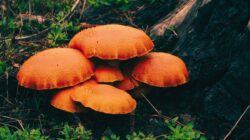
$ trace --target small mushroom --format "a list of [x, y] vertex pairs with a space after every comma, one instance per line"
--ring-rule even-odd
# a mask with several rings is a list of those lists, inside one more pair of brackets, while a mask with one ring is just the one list
[[114, 67], [106, 65], [99, 65], [101, 66], [97, 66], [95, 70], [94, 75], [95, 79], [99, 82], [111, 82], [120, 81], [124, 79], [124, 77], [122, 73], [119, 68]]
[[[68, 112], [73, 113], [77, 113], [85, 111], [83, 106], [78, 104], [74, 101], [71, 99], [70, 94], [71, 94], [78, 91], [78, 86], [73, 86], [75, 87], [68, 88], [61, 91], [55, 94], [52, 99], [50, 103], [52, 106], [58, 109]], [[97, 82], [93, 80], [89, 80], [85, 82], [84, 83], [85, 86], [93, 84], [97, 84]]]
[[124, 80], [120, 81], [117, 82], [115, 86], [116, 87], [120, 89], [128, 91], [129, 90], [131, 90], [139, 86], [139, 82], [134, 79], [127, 76], [125, 76]]
[[152, 41], [147, 35], [146, 33], [141, 30], [132, 27], [121, 25], [114, 24], [110, 24], [108, 25], [99, 26], [92, 28], [86, 29], [80, 32], [74, 36], [71, 40], [69, 44], [69, 47], [81, 50], [87, 58], [93, 57], [97, 57], [101, 59], [110, 60], [126, 60], [134, 57], [141, 56], [142, 56], [146, 54], [153, 49], [154, 45]]
[[139, 81], [152, 86], [161, 87], [173, 87], [186, 83], [188, 80], [188, 72], [185, 63], [179, 58], [178, 57], [171, 54], [160, 52], [152, 52], [142, 57], [137, 63], [132, 72], [132, 77]]
[[97, 84], [87, 85], [83, 83], [73, 88], [70, 88], [73, 90], [69, 90], [66, 92], [71, 92], [71, 99], [75, 101], [80, 102], [83, 106], [88, 107], [96, 111], [101, 112], [108, 114], [126, 114], [132, 112], [136, 107], [136, 101], [126, 92], [109, 85], [103, 84]]
[[50, 104], [54, 107], [61, 110], [72, 113], [76, 113], [83, 112], [84, 108], [83, 106], [76, 104], [76, 102], [71, 99], [70, 96], [70, 92], [67, 91], [70, 89], [66, 89], [64, 90], [63, 90], [55, 94], [52, 99]]
[[54, 48], [52, 49], [48, 49], [38, 53], [34, 55], [24, 62], [19, 71], [17, 75], [18, 84], [21, 86], [38, 90], [61, 88], [75, 85], [79, 83], [83, 82], [87, 80], [94, 74], [92, 62], [87, 59], [81, 52], [75, 49], [69, 48]]

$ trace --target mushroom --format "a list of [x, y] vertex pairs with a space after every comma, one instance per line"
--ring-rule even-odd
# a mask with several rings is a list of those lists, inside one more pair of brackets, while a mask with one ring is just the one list
[[[152, 86], [161, 87], [173, 87], [184, 84], [188, 81], [188, 72], [185, 63], [178, 57], [168, 53], [160, 52], [151, 52], [144, 56], [138, 59], [141, 59], [136, 63], [134, 68], [132, 71], [132, 77], [137, 80], [144, 83]], [[156, 107], [147, 99], [143, 92], [140, 94], [149, 104], [155, 111], [160, 117], [162, 115], [160, 111], [158, 111]]]
[[18, 84], [21, 86], [38, 90], [52, 89], [73, 86], [77, 84], [85, 81], [89, 79], [94, 73], [93, 68], [93, 64], [79, 51], [75, 49], [69, 48], [55, 48], [51, 49], [48, 49], [38, 53], [29, 58], [21, 67], [17, 75]]
[[125, 76], [124, 80], [120, 81], [117, 82], [115, 86], [116, 87], [120, 89], [128, 91], [129, 90], [131, 90], [139, 86], [139, 82], [132, 78], [127, 76]]
[[[79, 85], [76, 86], [62, 90], [55, 94], [52, 99], [50, 103], [52, 106], [58, 109], [68, 112], [73, 113], [77, 113], [82, 112], [84, 111], [84, 107], [82, 105], [76, 104], [76, 102], [72, 100], [70, 96], [73, 92], [77, 92], [78, 90]], [[84, 83], [85, 86], [93, 84], [97, 84], [97, 82], [93, 80], [89, 80], [85, 82]]]
[[95, 79], [99, 82], [111, 82], [120, 81], [124, 79], [124, 77], [122, 73], [119, 68], [117, 68], [112, 66], [104, 65], [99, 65], [101, 66], [97, 66], [95, 70], [94, 75]]
[[76, 104], [77, 103], [73, 101], [70, 97], [70, 92], [66, 92], [70, 89], [66, 89], [64, 90], [63, 90], [55, 94], [52, 99], [50, 104], [54, 107], [61, 110], [72, 113], [76, 113], [83, 112], [84, 108], [83, 106]]
[[97, 57], [101, 59], [110, 60], [125, 60], [139, 56], [142, 56], [146, 54], [153, 49], [154, 45], [152, 41], [146, 34], [146, 33], [141, 30], [127, 26], [114, 24], [110, 24], [108, 25], [99, 26], [92, 28], [86, 29], [80, 32], [73, 37], [69, 44], [70, 49], [71, 48], [75, 48], [81, 50], [87, 58], [93, 57]]
[[152, 86], [161, 87], [173, 87], [186, 83], [188, 80], [188, 72], [185, 63], [179, 58], [178, 57], [171, 54], [160, 52], [151, 52], [140, 59], [135, 66], [132, 72], [132, 77], [137, 80], [146, 84], [148, 84]]
[[136, 102], [128, 93], [124, 91], [109, 85], [103, 84], [87, 84], [83, 83], [75, 87], [68, 89], [67, 92], [70, 92], [71, 99], [75, 101], [80, 102], [83, 106], [88, 107], [96, 111], [108, 114], [126, 114], [132, 112], [136, 107]]

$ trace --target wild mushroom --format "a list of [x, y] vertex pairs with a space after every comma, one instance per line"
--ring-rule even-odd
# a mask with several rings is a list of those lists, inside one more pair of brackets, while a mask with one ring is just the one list
[[112, 66], [104, 65], [99, 65], [101, 66], [97, 66], [95, 70], [94, 75], [95, 79], [99, 82], [111, 82], [120, 81], [124, 79], [124, 77], [122, 73], [119, 68], [117, 68]]
[[48, 49], [38, 53], [29, 58], [21, 67], [17, 75], [18, 84], [21, 86], [38, 90], [61, 88], [75, 85], [79, 83], [83, 82], [87, 80], [94, 74], [93, 69], [93, 64], [79, 51], [74, 49], [68, 48], [56, 48], [52, 49]]
[[171, 54], [160, 52], [152, 52], [142, 57], [137, 63], [132, 72], [132, 77], [137, 80], [146, 84], [148, 84], [152, 86], [161, 87], [173, 87], [186, 83], [188, 80], [188, 72], [185, 63], [179, 58], [178, 57]]
[[[151, 52], [144, 56], [139, 58], [139, 60], [135, 65], [132, 71], [132, 77], [137, 80], [141, 82], [152, 86], [161, 87], [173, 87], [184, 84], [188, 81], [188, 72], [185, 63], [179, 58], [178, 57], [171, 54], [160, 52]], [[143, 92], [139, 92], [142, 94], [140, 94], [149, 104], [155, 111], [158, 115], [162, 115], [155, 107], [146, 97]]]
[[86, 29], [76, 34], [70, 42], [69, 45], [70, 48], [75, 48], [81, 50], [87, 58], [93, 57], [97, 57], [101, 59], [110, 60], [125, 60], [138, 56], [142, 56], [146, 54], [153, 49], [154, 45], [152, 41], [146, 34], [146, 33], [141, 30], [127, 26], [114, 24], [110, 24], [108, 25], [99, 26], [92, 28]]
[[124, 80], [120, 81], [117, 82], [115, 86], [116, 87], [120, 89], [128, 91], [129, 90], [131, 90], [139, 86], [139, 82], [132, 78], [127, 76], [125, 76]]
[[[76, 102], [72, 100], [70, 96], [73, 92], [77, 92], [78, 85], [76, 86], [62, 90], [55, 94], [52, 99], [50, 103], [52, 106], [58, 109], [68, 112], [73, 113], [77, 113], [82, 112], [84, 111], [84, 107], [82, 105], [76, 104]], [[85, 82], [84, 83], [85, 86], [93, 84], [97, 84], [97, 82], [93, 80], [89, 80]]]
[[83, 106], [76, 104], [76, 102], [71, 99], [70, 96], [70, 92], [66, 92], [70, 89], [66, 89], [64, 90], [63, 90], [55, 94], [52, 99], [50, 104], [54, 107], [61, 110], [72, 113], [76, 113], [83, 112], [84, 108]]
[[87, 84], [87, 85], [83, 83], [75, 87], [69, 89], [67, 92], [70, 92], [71, 99], [75, 101], [80, 102], [83, 106], [88, 107], [96, 111], [101, 112], [108, 114], [126, 114], [131, 112], [135, 109], [136, 105], [136, 101], [126, 92], [109, 85], [103, 84]]

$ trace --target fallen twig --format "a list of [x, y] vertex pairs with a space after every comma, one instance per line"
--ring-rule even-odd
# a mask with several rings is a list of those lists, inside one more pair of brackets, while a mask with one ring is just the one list
[[86, 5], [87, 1], [88, 0], [83, 0], [82, 9], [80, 11], [80, 19], [81, 19], [85, 10]]
[[101, 24], [91, 24], [84, 22], [83, 22], [78, 25], [81, 29], [90, 28], [98, 26], [101, 26]]
[[23, 124], [21, 120], [14, 118], [8, 116], [0, 115], [0, 117], [12, 120], [15, 120], [17, 123], [18, 121], [18, 123], [23, 131], [24, 130], [25, 130], [23, 126]]
[[19, 19], [20, 18], [22, 20], [29, 20], [36, 21], [41, 24], [42, 23], [44, 23], [47, 19], [44, 17], [40, 15], [25, 14], [20, 14], [16, 17]]
[[246, 113], [250, 107], [250, 103], [241, 115], [234, 125], [226, 135], [223, 139], [224, 140], [226, 140], [230, 135], [236, 127], [240, 121]]

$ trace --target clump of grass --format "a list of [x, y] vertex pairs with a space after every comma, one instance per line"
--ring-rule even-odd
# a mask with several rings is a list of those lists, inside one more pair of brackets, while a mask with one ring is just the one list
[[7, 127], [6, 126], [4, 127], [0, 127], [0, 140], [46, 140], [50, 137], [46, 136], [42, 136], [42, 135], [39, 129], [31, 129], [30, 131], [26, 129], [22, 130], [20, 130], [13, 132]]

